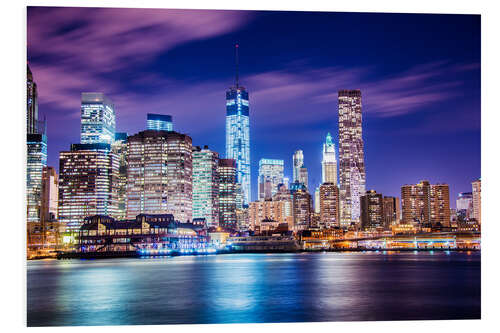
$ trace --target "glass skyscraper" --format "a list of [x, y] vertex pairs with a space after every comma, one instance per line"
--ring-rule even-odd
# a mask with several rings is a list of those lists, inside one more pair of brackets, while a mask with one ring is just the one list
[[147, 116], [147, 130], [156, 130], [173, 131], [173, 127], [172, 116], [170, 115], [158, 114], [148, 113]]
[[[246, 206], [251, 200], [250, 158], [250, 139], [249, 116], [249, 96], [244, 87], [239, 86], [238, 77], [238, 72], [236, 72], [236, 82], [235, 86], [230, 88], [226, 93], [226, 159], [235, 159], [237, 168], [237, 182], [241, 184], [243, 202]], [[236, 45], [236, 52], [239, 46]]]
[[219, 185], [219, 225], [224, 228], [236, 229], [237, 223], [236, 218], [237, 200], [237, 172], [236, 161], [233, 159], [219, 159], [218, 167]]
[[38, 100], [37, 87], [36, 82], [34, 82], [32, 73], [28, 64], [27, 69], [27, 134], [37, 134], [38, 132], [37, 128], [38, 124]]
[[259, 196], [258, 195], [259, 200], [270, 199], [274, 196], [277, 192], [278, 185], [283, 183], [284, 173], [284, 161], [275, 159], [261, 159], [259, 162], [258, 192]]
[[202, 149], [196, 146], [193, 150], [193, 219], [198, 218], [204, 218], [206, 223], [207, 227], [217, 227], [219, 224], [219, 180], [218, 171], [219, 157], [217, 152], [209, 150], [207, 146]]
[[360, 206], [360, 197], [365, 194], [365, 187], [366, 181], [364, 157], [364, 145], [362, 137], [362, 119], [361, 90], [340, 90], [338, 94], [339, 144], [340, 188], [340, 219], [342, 227], [347, 227], [353, 223], [359, 226], [361, 213]]
[[115, 112], [113, 103], [102, 93], [91, 92], [89, 93], [82, 93], [81, 98], [81, 143], [84, 144], [103, 143], [110, 144], [114, 143], [115, 133]]
[[43, 134], [28, 134], [27, 137], [27, 211], [27, 222], [40, 222], [41, 212], [42, 186], [42, 181], [43, 169], [47, 163], [47, 137]]

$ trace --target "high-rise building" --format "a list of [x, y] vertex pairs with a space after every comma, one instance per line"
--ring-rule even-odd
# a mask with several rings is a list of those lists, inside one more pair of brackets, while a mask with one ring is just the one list
[[237, 182], [241, 184], [243, 198], [243, 202], [246, 206], [251, 200], [251, 184], [250, 161], [250, 137], [249, 114], [249, 95], [245, 88], [239, 85], [238, 70], [238, 45], [236, 45], [236, 79], [235, 86], [230, 88], [226, 93], [226, 159], [235, 159], [237, 168]]
[[276, 201], [283, 202], [283, 210], [284, 218], [288, 226], [289, 230], [293, 229], [294, 224], [293, 215], [293, 208], [292, 195], [288, 187], [289, 186], [280, 185], [276, 194], [273, 196], [272, 201]]
[[294, 230], [298, 231], [307, 229], [311, 224], [312, 202], [311, 195], [307, 191], [304, 184], [300, 183], [294, 183], [291, 185], [292, 201], [292, 207], [294, 226]]
[[115, 135], [115, 140], [111, 146], [111, 150], [115, 153], [119, 161], [119, 174], [117, 180], [117, 218], [120, 220], [124, 220], [126, 217], [126, 202], [127, 180], [127, 133], [117, 132]]
[[28, 64], [27, 69], [27, 134], [38, 134], [38, 98], [37, 87], [36, 83], [33, 78], [33, 75]]
[[278, 185], [283, 183], [284, 173], [284, 161], [276, 159], [261, 159], [259, 162], [259, 174], [258, 181], [259, 189], [258, 187], [259, 200], [271, 199], [277, 192]]
[[473, 217], [477, 222], [480, 226], [481, 224], [481, 180], [479, 179], [477, 180], [472, 182], [472, 186], [473, 206]]
[[154, 130], [173, 131], [173, 126], [172, 117], [171, 115], [159, 114], [148, 113], [147, 116], [147, 130]]
[[444, 226], [449, 225], [450, 217], [449, 192], [449, 186], [446, 184], [438, 184], [434, 185], [423, 179], [419, 184], [411, 185], [405, 185], [401, 187], [401, 193], [402, 217], [405, 224], [413, 223], [424, 224], [435, 224], [439, 223]]
[[47, 137], [43, 134], [27, 134], [27, 181], [26, 185], [27, 205], [27, 222], [39, 223], [41, 219], [42, 189], [43, 168], [46, 167], [47, 161]]
[[288, 177], [284, 177], [283, 180], [283, 185], [287, 188], [285, 189], [289, 189], [289, 179]]
[[192, 221], [192, 189], [193, 183], [192, 139], [189, 135], [174, 132], [147, 130], [128, 137], [127, 196], [127, 219], [132, 219], [141, 214], [172, 214], [177, 221], [183, 222]]
[[400, 215], [400, 202], [398, 197], [385, 196], [383, 199], [384, 224], [384, 228], [389, 229], [391, 225], [397, 224], [399, 223]]
[[314, 212], [318, 214], [320, 213], [320, 186], [319, 186], [315, 189], [314, 198]]
[[61, 151], [59, 158], [59, 200], [58, 215], [59, 221], [65, 224], [68, 231], [76, 232], [84, 221], [85, 217], [93, 215], [107, 215], [117, 218], [117, 179], [119, 175], [119, 161], [116, 155], [112, 152], [109, 144], [101, 143], [97, 144], [73, 144], [70, 151]]
[[217, 152], [209, 150], [207, 145], [203, 149], [197, 147], [193, 148], [193, 218], [204, 218], [206, 222], [207, 227], [217, 227], [219, 224], [219, 179], [218, 172], [219, 156]]
[[42, 186], [41, 209], [41, 220], [45, 222], [46, 221], [52, 221], [58, 218], [58, 191], [59, 181], [58, 176], [54, 168], [45, 166], [43, 169], [42, 178]]
[[236, 189], [237, 181], [237, 170], [236, 161], [233, 159], [219, 159], [218, 167], [219, 185], [219, 226], [224, 227], [222, 228], [236, 229], [237, 225], [236, 215], [237, 203], [236, 205], [237, 197], [237, 193]]
[[81, 94], [81, 143], [84, 144], [103, 143], [112, 144], [115, 137], [115, 113], [114, 106], [110, 99], [106, 97], [103, 93], [95, 92], [85, 92]]
[[292, 219], [292, 215], [287, 215], [286, 208], [286, 201], [264, 200], [260, 201], [255, 201], [250, 203], [249, 208], [249, 218], [250, 228], [253, 230], [260, 226], [262, 221], [266, 219], [274, 220], [279, 223], [290, 224]]
[[332, 137], [330, 133], [327, 133], [326, 141], [323, 145], [322, 173], [322, 183], [330, 183], [337, 184], [337, 163], [336, 159], [335, 146], [333, 142]]
[[366, 191], [365, 195], [362, 196], [360, 200], [361, 202], [361, 228], [371, 228], [384, 227], [385, 220], [384, 215], [384, 203], [382, 194], [378, 193], [374, 190], [369, 190], [371, 191]]
[[340, 226], [339, 215], [339, 189], [335, 183], [323, 183], [319, 188], [319, 194], [320, 216], [320, 227], [328, 229]]
[[302, 166], [299, 171], [299, 182], [305, 186], [306, 192], [308, 189], [308, 172], [306, 167], [304, 166]]
[[300, 170], [303, 166], [304, 164], [304, 160], [303, 151], [301, 150], [296, 150], [293, 155], [293, 182], [300, 182]]
[[341, 90], [338, 92], [339, 122], [339, 148], [340, 202], [340, 218], [342, 227], [348, 227], [352, 222], [359, 225], [360, 219], [360, 198], [365, 192], [366, 177], [365, 173], [364, 152], [364, 145], [362, 135], [362, 117], [361, 90]]
[[456, 202], [456, 208], [457, 214], [458, 214], [463, 218], [468, 219], [472, 217], [473, 213], [473, 193], [471, 192], [461, 192], [460, 194], [459, 192]]

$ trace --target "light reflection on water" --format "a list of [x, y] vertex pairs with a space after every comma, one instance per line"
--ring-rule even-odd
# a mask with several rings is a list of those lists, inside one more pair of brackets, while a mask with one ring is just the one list
[[229, 323], [363, 320], [434, 319], [480, 318], [480, 253], [443, 252], [389, 253], [309, 253], [287, 254], [242, 254], [131, 259], [42, 261], [28, 261], [28, 326], [71, 325], [165, 324], [170, 323]]

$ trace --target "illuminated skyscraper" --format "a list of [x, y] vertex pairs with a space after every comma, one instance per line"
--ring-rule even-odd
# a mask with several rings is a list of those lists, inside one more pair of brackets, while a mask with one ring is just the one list
[[304, 184], [297, 182], [293, 182], [290, 187], [291, 187], [290, 191], [292, 195], [293, 228], [296, 231], [304, 230], [311, 226], [312, 202], [311, 195], [307, 191]]
[[258, 182], [259, 186], [258, 190], [259, 194], [259, 200], [271, 199], [277, 192], [278, 185], [283, 183], [284, 173], [284, 160], [268, 159], [261, 159], [259, 162], [259, 175]]
[[171, 115], [157, 114], [148, 113], [147, 116], [147, 130], [156, 130], [173, 131], [173, 126], [172, 117]]
[[237, 170], [236, 161], [233, 159], [219, 159], [218, 169], [219, 183], [219, 225], [224, 228], [236, 229], [237, 225], [236, 215], [237, 203], [237, 192], [236, 188], [237, 174]]
[[132, 219], [141, 214], [173, 214], [176, 221], [185, 222], [192, 220], [192, 178], [193, 174], [192, 163], [192, 139], [188, 135], [175, 132], [148, 130], [128, 137], [127, 196], [127, 219]]
[[339, 118], [339, 155], [340, 177], [340, 216], [341, 226], [346, 227], [353, 223], [359, 226], [360, 220], [360, 197], [365, 194], [365, 187], [366, 181], [364, 157], [364, 145], [362, 137], [362, 125], [361, 90], [342, 90], [338, 92]]
[[299, 182], [305, 186], [306, 192], [308, 189], [308, 172], [306, 167], [304, 166], [302, 166], [299, 171]]
[[126, 202], [127, 168], [127, 133], [123, 133], [117, 132], [115, 135], [115, 140], [111, 146], [111, 150], [115, 153], [119, 161], [119, 175], [117, 181], [118, 192], [117, 201], [117, 217], [120, 221], [126, 218]]
[[319, 188], [320, 226], [327, 229], [340, 226], [339, 215], [339, 190], [336, 184], [332, 183], [323, 183]]
[[472, 186], [473, 206], [473, 217], [477, 222], [480, 226], [481, 224], [481, 180], [479, 179], [477, 180], [472, 182]]
[[384, 227], [385, 222], [384, 209], [384, 202], [382, 194], [378, 193], [374, 190], [370, 190], [365, 193], [360, 199], [361, 203], [361, 228], [377, 228]]
[[326, 141], [323, 145], [322, 173], [322, 183], [330, 183], [337, 184], [337, 164], [335, 150], [335, 146], [333, 142], [332, 137], [330, 133], [327, 133]]
[[217, 152], [209, 150], [207, 145], [202, 149], [198, 147], [193, 148], [193, 218], [204, 218], [208, 227], [217, 227], [219, 224], [219, 179], [218, 172], [219, 156]]
[[237, 182], [241, 184], [243, 199], [244, 204], [248, 205], [251, 200], [250, 153], [250, 139], [249, 116], [249, 96], [244, 87], [239, 86], [238, 73], [238, 45], [236, 45], [236, 79], [235, 86], [230, 88], [226, 93], [226, 159], [235, 159], [237, 168]]
[[70, 151], [61, 151], [59, 157], [60, 164], [59, 185], [59, 201], [58, 214], [59, 221], [65, 224], [68, 231], [77, 232], [86, 217], [93, 215], [107, 215], [117, 218], [117, 179], [119, 175], [119, 161], [116, 155], [112, 152], [109, 144], [100, 143], [98, 144], [73, 144]]
[[44, 167], [42, 177], [42, 187], [41, 210], [41, 221], [49, 221], [57, 219], [58, 213], [58, 189], [59, 181], [57, 173], [53, 167]]
[[293, 182], [300, 182], [300, 170], [303, 166], [304, 164], [304, 160], [303, 151], [301, 150], [296, 150], [293, 155]]
[[103, 143], [112, 144], [115, 137], [115, 112], [113, 103], [102, 93], [91, 92], [87, 93], [81, 93], [81, 144]]
[[28, 64], [27, 69], [27, 134], [38, 134], [38, 101], [37, 86], [33, 79], [33, 76], [29, 66]]
[[33, 222], [37, 223], [40, 222], [41, 214], [42, 186], [42, 180], [43, 168], [46, 167], [47, 161], [47, 137], [43, 134], [27, 134], [27, 181], [26, 185], [27, 205], [27, 222]]
[[384, 213], [384, 227], [389, 230], [391, 225], [398, 224], [400, 220], [400, 201], [398, 197], [390, 197], [385, 196], [383, 199], [384, 205], [383, 209]]

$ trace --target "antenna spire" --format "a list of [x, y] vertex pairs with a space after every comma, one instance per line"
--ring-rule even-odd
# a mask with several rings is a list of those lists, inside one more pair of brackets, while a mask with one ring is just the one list
[[237, 42], [235, 45], [235, 55], [236, 73], [236, 88], [240, 87], [239, 86], [239, 59], [238, 50], [239, 46]]

